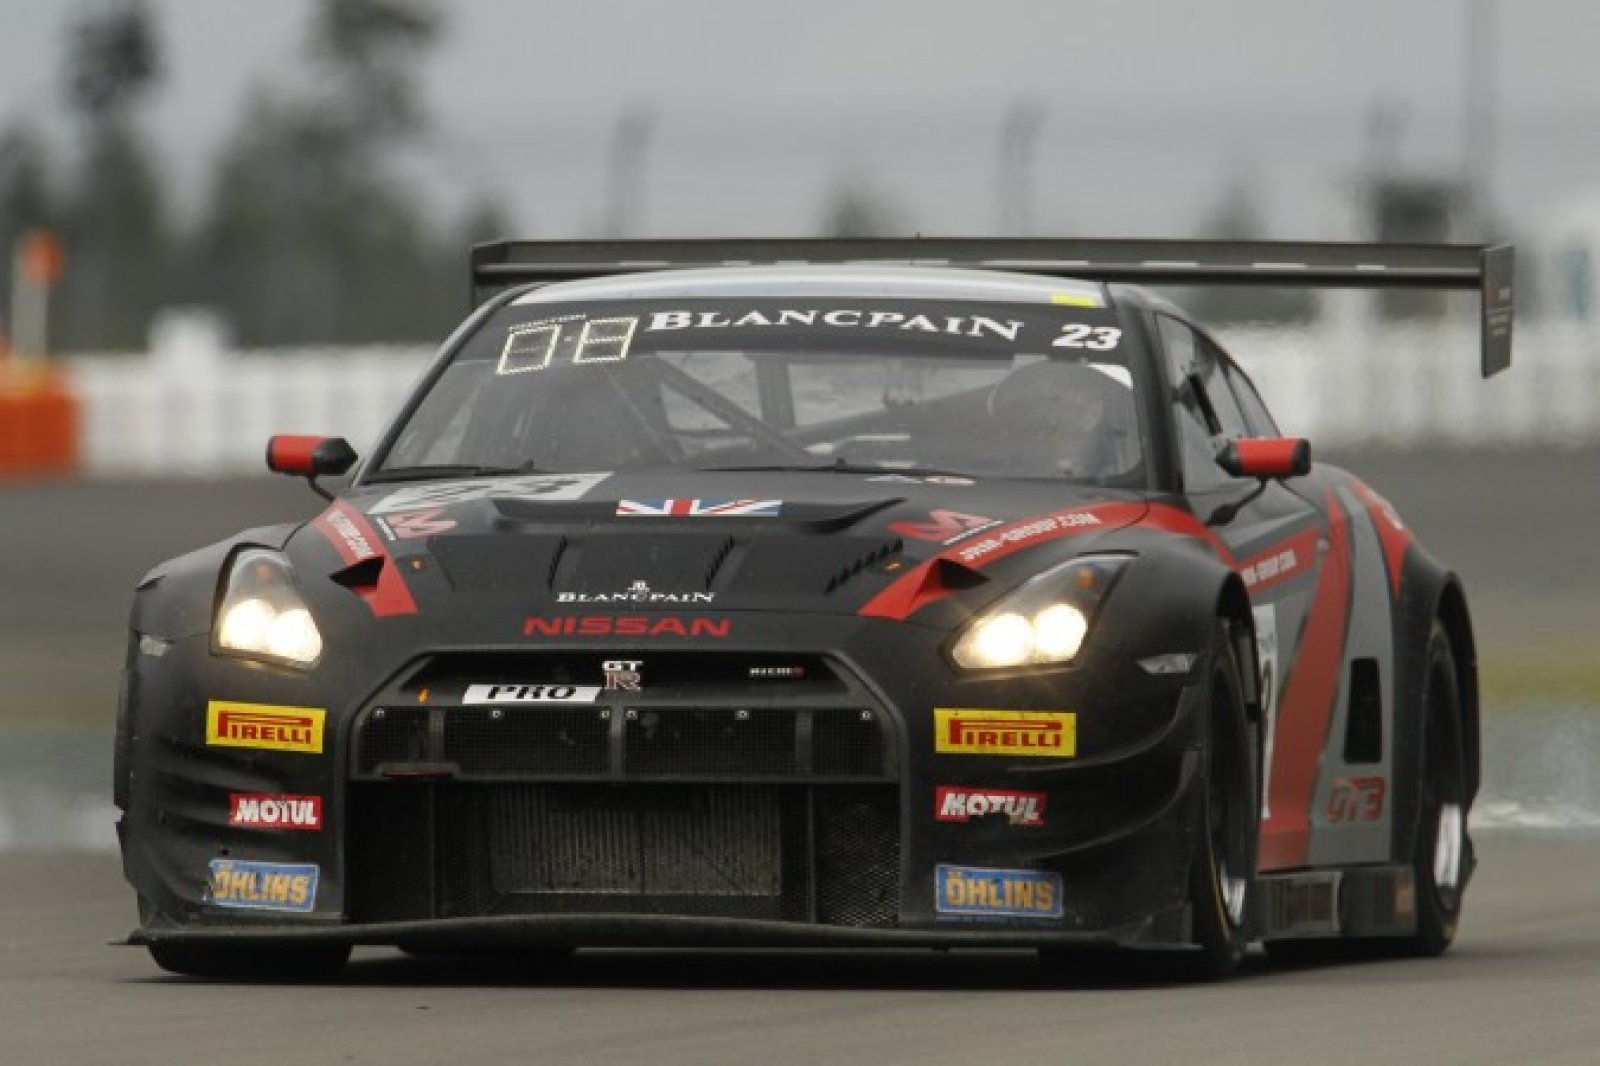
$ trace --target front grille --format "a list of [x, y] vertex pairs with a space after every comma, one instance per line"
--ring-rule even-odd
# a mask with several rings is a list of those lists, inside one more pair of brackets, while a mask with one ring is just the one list
[[817, 920], [823, 924], [862, 927], [882, 927], [895, 925], [899, 908], [900, 869], [898, 864], [900, 829], [897, 809], [884, 804], [878, 792], [870, 789], [840, 789], [821, 795], [815, 809], [815, 846], [817, 869]]
[[608, 767], [609, 712], [589, 708], [581, 710], [554, 709], [531, 713], [484, 707], [452, 708], [442, 715], [443, 761], [456, 764], [463, 775], [592, 775], [605, 773]]
[[779, 807], [775, 789], [612, 790], [516, 786], [490, 790], [485, 799], [489, 817], [488, 881], [495, 894], [775, 897], [781, 896]]
[[442, 785], [358, 785], [351, 787], [351, 834], [348, 842], [351, 920], [375, 921], [506, 914], [632, 914], [754, 918], [853, 926], [890, 927], [898, 920], [900, 871], [899, 801], [896, 786], [641, 784], [622, 787], [600, 784]]
[[427, 760], [429, 751], [428, 729], [429, 725], [427, 708], [378, 708], [367, 714], [362, 721], [355, 770], [357, 776], [373, 774], [383, 765], [422, 762]]
[[764, 710], [754, 715], [749, 710], [729, 709], [666, 708], [662, 709], [629, 709], [625, 724], [624, 772], [630, 776], [686, 774], [737, 774], [755, 776], [792, 775], [802, 771], [797, 759], [796, 715], [790, 710]]
[[417, 763], [460, 780], [507, 781], [536, 779], [889, 780], [896, 775], [895, 749], [881, 713], [857, 707], [830, 708], [630, 706], [538, 707], [441, 707], [373, 708], [356, 719], [352, 770], [355, 780], [377, 780]]

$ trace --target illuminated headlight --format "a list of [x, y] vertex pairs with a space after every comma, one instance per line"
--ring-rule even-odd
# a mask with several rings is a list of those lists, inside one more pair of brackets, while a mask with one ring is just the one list
[[950, 652], [959, 667], [970, 670], [1009, 668], [1041, 664], [1068, 664], [1077, 656], [1089, 632], [1094, 613], [1129, 556], [1085, 556], [1041, 574], [984, 612], [962, 632]]
[[283, 554], [259, 548], [240, 552], [234, 559], [214, 629], [214, 647], [220, 652], [307, 668], [320, 658], [323, 646], [320, 633], [300, 594], [291, 565]]

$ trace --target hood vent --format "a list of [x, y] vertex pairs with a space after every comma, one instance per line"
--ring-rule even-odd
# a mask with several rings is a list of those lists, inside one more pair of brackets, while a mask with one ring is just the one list
[[864, 570], [877, 565], [903, 550], [903, 541], [898, 539], [883, 541], [869, 548], [831, 577], [825, 589], [830, 594]]

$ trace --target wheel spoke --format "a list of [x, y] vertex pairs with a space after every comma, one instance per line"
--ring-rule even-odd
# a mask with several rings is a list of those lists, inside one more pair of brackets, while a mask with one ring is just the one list
[[1219, 887], [1225, 911], [1230, 924], [1236, 927], [1242, 923], [1247, 892], [1247, 883], [1244, 878], [1231, 876], [1227, 865], [1224, 861], [1219, 867], [1217, 875]]
[[1464, 838], [1464, 819], [1461, 807], [1455, 803], [1447, 803], [1440, 806], [1436, 830], [1433, 863], [1434, 883], [1442, 890], [1454, 890], [1459, 886]]

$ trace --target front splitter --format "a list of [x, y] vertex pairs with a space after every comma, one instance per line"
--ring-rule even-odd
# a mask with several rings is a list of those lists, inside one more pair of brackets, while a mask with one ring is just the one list
[[1187, 916], [1183, 909], [1114, 929], [1081, 932], [1031, 928], [943, 928], [890, 929], [811, 925], [779, 921], [678, 916], [603, 915], [518, 915], [281, 928], [258, 924], [193, 927], [144, 927], [129, 934], [126, 944], [183, 943], [394, 945], [461, 948], [566, 946], [618, 948], [806, 948], [895, 947], [995, 948], [1104, 947], [1187, 943]]

